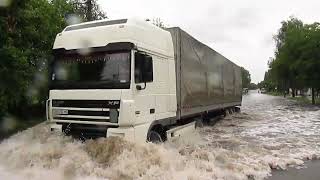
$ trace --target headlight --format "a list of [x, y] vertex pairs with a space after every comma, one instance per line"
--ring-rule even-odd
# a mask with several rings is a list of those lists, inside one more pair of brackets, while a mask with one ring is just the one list
[[110, 109], [109, 114], [111, 124], [112, 123], [117, 123], [118, 122], [118, 118], [119, 114], [117, 109]]

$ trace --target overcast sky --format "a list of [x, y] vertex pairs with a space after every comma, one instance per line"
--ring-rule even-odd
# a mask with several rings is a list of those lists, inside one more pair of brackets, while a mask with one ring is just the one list
[[161, 18], [167, 26], [179, 26], [193, 36], [222, 54], [237, 64], [244, 67], [250, 71], [252, 81], [256, 83], [263, 80], [264, 73], [267, 69], [267, 63], [269, 59], [274, 53], [274, 44], [273, 37], [277, 32], [281, 25], [281, 21], [286, 20], [292, 15], [302, 20], [307, 23], [311, 23], [315, 21], [320, 21], [320, 0], [243, 0], [156, 0], [98, 0], [101, 7], [111, 19], [136, 17], [146, 19]]

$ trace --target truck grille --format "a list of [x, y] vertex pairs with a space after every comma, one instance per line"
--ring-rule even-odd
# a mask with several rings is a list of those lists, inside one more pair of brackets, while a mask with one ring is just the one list
[[119, 114], [120, 102], [119, 100], [52, 100], [52, 116], [54, 120], [66, 120], [87, 121], [91, 121], [106, 122], [117, 123]]

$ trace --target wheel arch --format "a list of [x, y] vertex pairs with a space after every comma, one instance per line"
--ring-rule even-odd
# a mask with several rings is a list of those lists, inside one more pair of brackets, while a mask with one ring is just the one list
[[148, 130], [147, 135], [147, 139], [151, 131], [155, 131], [160, 134], [162, 139], [164, 140], [162, 141], [166, 141], [167, 139], [166, 130], [167, 132], [167, 127], [170, 125], [174, 124], [176, 122], [176, 118], [175, 117], [173, 118], [169, 118], [153, 121], [155, 122], [152, 122]]

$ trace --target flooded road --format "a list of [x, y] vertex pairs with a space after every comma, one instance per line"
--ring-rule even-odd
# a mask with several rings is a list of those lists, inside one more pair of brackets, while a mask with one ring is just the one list
[[139, 144], [127, 142], [116, 138], [103, 139], [82, 143], [60, 134], [51, 134], [45, 123], [36, 126], [13, 136], [3, 141], [0, 145], [0, 179], [76, 179], [205, 179], [225, 179], [229, 180], [244, 179], [265, 179], [271, 174], [271, 169], [284, 169], [290, 166], [298, 167], [308, 160], [320, 158], [320, 107], [304, 106], [283, 98], [250, 92], [250, 94], [243, 97], [242, 113], [231, 114], [213, 126], [208, 126], [199, 129], [189, 137], [175, 142], [169, 142], [160, 145], [150, 144]]

